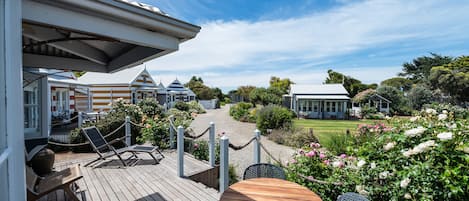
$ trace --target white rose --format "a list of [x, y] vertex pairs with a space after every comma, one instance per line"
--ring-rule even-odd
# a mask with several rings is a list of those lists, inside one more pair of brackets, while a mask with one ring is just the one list
[[406, 157], [410, 157], [410, 156], [415, 154], [413, 150], [413, 149], [410, 150], [402, 152], [404, 153], [402, 154]]
[[405, 193], [404, 198], [407, 199], [412, 199], [412, 197], [409, 193]]
[[380, 173], [378, 174], [380, 175], [378, 175], [380, 179], [386, 179], [389, 175], [389, 171], [384, 171]]
[[400, 186], [401, 188], [405, 188], [410, 184], [411, 180], [412, 179], [406, 178], [400, 182]]
[[370, 165], [371, 170], [372, 169], [376, 168], [376, 163], [374, 162], [373, 161]]
[[453, 134], [450, 132], [444, 132], [437, 135], [437, 136], [441, 141], [445, 141], [450, 140], [453, 138]]
[[388, 143], [383, 147], [384, 151], [388, 151], [392, 149], [396, 144], [396, 142], [392, 142]]
[[361, 185], [357, 185], [355, 190], [360, 194], [363, 195], [368, 195], [369, 193], [365, 190], [365, 186]]
[[443, 114], [447, 114], [449, 112], [447, 110], [443, 110], [442, 112]]
[[416, 127], [418, 128], [411, 129], [404, 132], [404, 136], [405, 135], [409, 137], [412, 137], [419, 136], [425, 132], [426, 130], [425, 128], [421, 127]]
[[385, 117], [386, 120], [390, 120], [391, 118], [391, 116], [390, 118], [387, 114]]
[[439, 114], [438, 116], [438, 120], [441, 121], [445, 120], [449, 117], [445, 114]]
[[367, 162], [363, 160], [359, 160], [361, 161], [358, 161], [357, 165], [359, 168], [363, 167], [366, 163]]
[[429, 114], [433, 115], [438, 113], [437, 112], [435, 109], [428, 108], [427, 110], [426, 108], [426, 113]]
[[463, 149], [463, 153], [464, 152], [467, 154], [469, 154], [469, 147], [464, 147]]
[[418, 120], [419, 119], [417, 115], [416, 117], [411, 117], [410, 120], [412, 122], [414, 122]]

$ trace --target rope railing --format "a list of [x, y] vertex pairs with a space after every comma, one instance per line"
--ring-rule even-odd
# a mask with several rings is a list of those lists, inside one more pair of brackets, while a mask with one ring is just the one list
[[[90, 142], [78, 143], [73, 144], [69, 143], [61, 143], [50, 141], [48, 143], [53, 145], [67, 147], [74, 147], [86, 145], [90, 144]], [[102, 137], [106, 138], [114, 134], [118, 131], [125, 126], [125, 123], [123, 123], [117, 128], [108, 134]]]
[[186, 137], [192, 139], [197, 139], [201, 137], [207, 133], [210, 129], [210, 127], [208, 127], [208, 128], [201, 133], [202, 134], [196, 135], [192, 135], [188, 133], [190, 132], [194, 133], [192, 129], [186, 129], [186, 131], [184, 133], [184, 137]]
[[131, 124], [138, 127], [143, 128], [145, 128], [145, 126], [141, 124], [136, 123], [132, 121], [129, 121], [130, 123]]
[[273, 154], [269, 152], [265, 146], [260, 142], [259, 142], [261, 149], [273, 160], [277, 163], [283, 168], [290, 172], [292, 172], [299, 177], [309, 181], [321, 184], [326, 184], [326, 185], [330, 184], [335, 185], [343, 185], [343, 183], [339, 182], [330, 182], [316, 179], [312, 176], [306, 176], [291, 169], [283, 165], [283, 163], [279, 160], [273, 156]]
[[250, 144], [255, 140], [258, 138], [254, 137], [250, 139], [246, 144], [239, 146], [235, 145], [230, 142], [229, 145], [230, 148], [236, 151], [240, 150], [246, 147]]

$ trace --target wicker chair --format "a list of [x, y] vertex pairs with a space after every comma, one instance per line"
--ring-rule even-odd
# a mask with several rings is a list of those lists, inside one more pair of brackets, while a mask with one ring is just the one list
[[349, 193], [345, 193], [339, 196], [338, 197], [337, 201], [369, 201], [368, 199], [361, 195], [356, 193], [348, 192]]
[[285, 173], [283, 169], [277, 166], [270, 164], [264, 163], [260, 163], [258, 164], [254, 164], [245, 169], [243, 176], [243, 180], [254, 178], [276, 178], [285, 180], [286, 178]]

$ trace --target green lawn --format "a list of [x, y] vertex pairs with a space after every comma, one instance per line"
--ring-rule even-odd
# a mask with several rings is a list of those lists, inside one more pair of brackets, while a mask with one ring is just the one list
[[380, 120], [326, 120], [304, 119], [294, 119], [293, 123], [295, 127], [312, 128], [315, 135], [321, 143], [326, 143], [330, 140], [330, 136], [332, 135], [345, 134], [347, 129], [349, 129], [351, 133], [355, 132], [359, 124], [372, 124]]

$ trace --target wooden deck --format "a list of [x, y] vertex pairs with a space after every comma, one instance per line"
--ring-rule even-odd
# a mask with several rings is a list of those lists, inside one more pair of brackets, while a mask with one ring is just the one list
[[[136, 200], [154, 201], [175, 200], [218, 200], [220, 196], [219, 192], [200, 183], [195, 182], [186, 178], [181, 178], [177, 176], [176, 151], [164, 151], [165, 158], [161, 160], [159, 164], [154, 165], [152, 160], [144, 154], [139, 155], [141, 159], [135, 166], [123, 168], [119, 166], [120, 162], [116, 159], [112, 159], [96, 168], [82, 166], [92, 158], [78, 160], [66, 161], [55, 164], [56, 170], [63, 169], [73, 164], [82, 164], [80, 168], [84, 178], [80, 180], [77, 183], [85, 201], [113, 201]], [[185, 165], [185, 175], [188, 176], [193, 174], [210, 168], [208, 164], [197, 160], [192, 157], [186, 155], [184, 163]], [[43, 201], [57, 201], [68, 200], [64, 195], [64, 191], [58, 190], [42, 198]]]

